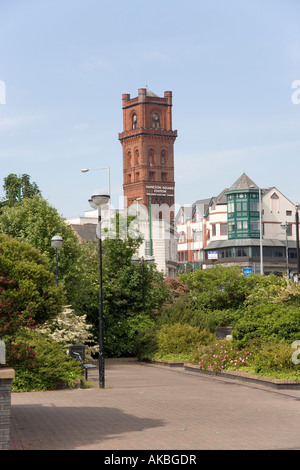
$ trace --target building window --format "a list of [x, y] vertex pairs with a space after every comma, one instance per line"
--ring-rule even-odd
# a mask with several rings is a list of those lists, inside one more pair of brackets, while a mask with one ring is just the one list
[[130, 167], [132, 163], [131, 158], [131, 153], [132, 152], [128, 151], [127, 156], [127, 166]]
[[153, 128], [158, 129], [160, 128], [160, 118], [158, 114], [159, 113], [153, 113], [152, 118], [152, 126]]
[[259, 222], [257, 221], [250, 221], [250, 230], [251, 232], [255, 232], [259, 231]]
[[237, 248], [236, 251], [236, 256], [239, 257], [244, 257], [248, 256], [249, 252], [249, 248], [247, 247], [240, 247], [242, 248]]
[[138, 166], [139, 164], [139, 151], [137, 148], [135, 151], [135, 165]]
[[155, 181], [155, 172], [149, 172], [149, 181]]
[[166, 165], [166, 154], [165, 150], [162, 150], [161, 153], [161, 165], [164, 166]]
[[155, 162], [154, 155], [154, 151], [155, 150], [151, 149], [149, 151], [148, 163], [149, 161], [149, 166], [153, 166]]
[[185, 232], [181, 232], [179, 236], [179, 243], [183, 243], [186, 242], [186, 236]]
[[286, 210], [286, 216], [292, 216], [292, 211], [290, 210]]
[[132, 129], [136, 129], [137, 125], [137, 117], [135, 113], [132, 115]]
[[136, 172], [135, 177], [135, 181], [139, 181], [140, 179], [140, 173], [138, 172]]
[[244, 221], [239, 220], [238, 222], [237, 220], [237, 230], [248, 230], [248, 221], [244, 220]]
[[213, 224], [212, 227], [212, 236], [216, 236], [216, 224]]
[[236, 211], [239, 212], [243, 211], [246, 212], [247, 210], [247, 202], [237, 202], [236, 205]]
[[220, 235], [227, 235], [227, 224], [225, 223], [221, 223], [220, 226]]
[[161, 180], [164, 182], [168, 181], [167, 180], [167, 173], [166, 172], [162, 172], [161, 175]]
[[228, 211], [229, 213], [233, 213], [234, 211], [234, 202], [232, 201], [230, 201], [227, 206], [228, 207]]
[[250, 211], [255, 212], [259, 211], [259, 206], [258, 201], [252, 200], [250, 200]]

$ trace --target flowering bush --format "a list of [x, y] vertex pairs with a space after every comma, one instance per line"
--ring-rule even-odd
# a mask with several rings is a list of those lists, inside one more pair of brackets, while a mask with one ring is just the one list
[[246, 366], [250, 361], [256, 349], [248, 347], [250, 348], [239, 349], [232, 346], [232, 341], [226, 340], [221, 340], [205, 347], [200, 347], [194, 355], [192, 362], [199, 365], [199, 367], [207, 371], [237, 370], [240, 366]]
[[7, 362], [10, 366], [15, 367], [21, 366], [25, 369], [37, 369], [40, 365], [36, 357], [37, 354], [34, 347], [23, 343], [19, 341], [17, 342], [13, 339], [9, 339], [6, 345], [7, 355], [6, 353], [7, 358]]
[[47, 322], [46, 321], [42, 327], [37, 328], [37, 331], [48, 335], [53, 340], [65, 347], [75, 344], [82, 344], [86, 346], [86, 359], [91, 360], [92, 356], [98, 349], [98, 345], [93, 345], [94, 341], [94, 337], [91, 331], [92, 325], [86, 324], [86, 315], [76, 315], [74, 311], [68, 306], [66, 306], [63, 311], [54, 320]]

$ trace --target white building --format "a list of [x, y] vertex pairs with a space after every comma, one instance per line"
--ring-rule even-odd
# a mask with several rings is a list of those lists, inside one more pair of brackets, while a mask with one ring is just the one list
[[[223, 191], [218, 198], [212, 198], [206, 217], [207, 241], [205, 248], [205, 261], [204, 266], [208, 267], [216, 263], [229, 266], [237, 264], [243, 267], [251, 267], [255, 273], [273, 274], [282, 274], [287, 273], [291, 276], [297, 272], [297, 255], [295, 205], [275, 187], [264, 189], [259, 187], [244, 173], [231, 187]], [[225, 234], [227, 222], [227, 236]]]
[[[122, 227], [122, 234], [126, 229], [131, 237], [141, 235], [143, 239], [136, 256], [142, 259], [154, 261], [158, 270], [162, 272], [165, 277], [176, 277], [178, 268], [177, 255], [177, 233], [173, 225], [171, 225], [165, 220], [159, 220], [155, 218], [151, 221], [151, 231], [149, 215], [146, 207], [136, 201], [127, 209], [119, 211], [110, 208], [108, 204], [101, 209], [101, 220], [102, 234], [103, 238], [107, 236], [104, 229], [110, 229], [110, 237], [115, 233], [115, 228], [113, 224], [115, 220], [115, 213], [118, 212], [123, 216], [130, 215], [135, 218], [128, 227]], [[98, 223], [98, 210], [90, 210], [85, 212], [84, 217], [74, 217], [66, 220], [74, 230], [80, 241], [96, 239], [96, 231]]]

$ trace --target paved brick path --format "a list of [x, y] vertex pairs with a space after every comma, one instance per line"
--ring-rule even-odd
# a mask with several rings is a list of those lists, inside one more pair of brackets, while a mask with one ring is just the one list
[[299, 431], [300, 413], [300, 390], [275, 390], [260, 386], [248, 385], [229, 379], [210, 377], [163, 366], [145, 365], [132, 359], [106, 360], [106, 389], [99, 389], [97, 385], [97, 376], [95, 371], [90, 371], [90, 377], [95, 380], [95, 386], [90, 389], [63, 390], [12, 394], [11, 450], [195, 450], [300, 449], [300, 435]]

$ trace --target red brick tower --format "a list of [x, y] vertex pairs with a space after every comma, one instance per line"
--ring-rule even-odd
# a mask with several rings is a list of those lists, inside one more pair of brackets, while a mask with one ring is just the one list
[[175, 187], [174, 176], [174, 143], [178, 132], [172, 130], [172, 92], [165, 90], [163, 98], [156, 95], [145, 88], [140, 88], [138, 92], [138, 97], [130, 99], [130, 94], [122, 94], [123, 122], [123, 132], [118, 135], [123, 148], [123, 185], [125, 201], [125, 205], [130, 206], [136, 198], [141, 198], [141, 202], [149, 209], [149, 199], [155, 205], [166, 204], [171, 207], [175, 204], [174, 191]]

